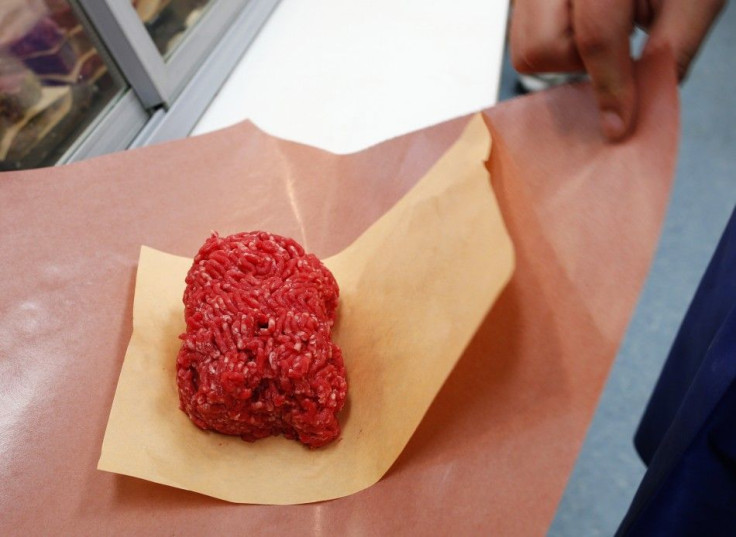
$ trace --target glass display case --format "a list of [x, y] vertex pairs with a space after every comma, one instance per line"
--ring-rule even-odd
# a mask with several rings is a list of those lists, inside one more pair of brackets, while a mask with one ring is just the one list
[[186, 135], [277, 4], [278, 0], [1, 0], [0, 5], [0, 170], [24, 169], [67, 162], [125, 148]]
[[36, 167], [55, 163], [112, 100], [121, 94], [125, 84], [112, 63], [101, 55], [99, 49], [66, 0], [4, 0], [0, 9], [0, 170]]

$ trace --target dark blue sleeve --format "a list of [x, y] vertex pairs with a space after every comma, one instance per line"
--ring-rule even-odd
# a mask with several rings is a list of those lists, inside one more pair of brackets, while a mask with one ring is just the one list
[[702, 364], [709, 348], [731, 309], [736, 305], [736, 211], [732, 215], [711, 261], [700, 283], [695, 296], [684, 319], [645, 412], [635, 438], [635, 445], [643, 461], [648, 465], [670, 426]]
[[635, 444], [648, 468], [630, 508], [617, 533], [620, 537], [693, 536], [736, 536], [736, 216], [732, 215], [682, 324], [636, 434]]
[[620, 535], [628, 537], [675, 537], [682, 536], [705, 537], [736, 537], [736, 384], [732, 384], [696, 436], [651, 493], [635, 502], [632, 509], [639, 503], [636, 516], [625, 519]]

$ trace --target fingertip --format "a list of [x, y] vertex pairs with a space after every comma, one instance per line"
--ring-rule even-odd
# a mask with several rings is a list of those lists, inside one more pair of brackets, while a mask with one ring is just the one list
[[622, 66], [617, 76], [620, 77], [614, 82], [594, 81], [593, 85], [600, 112], [600, 122], [602, 133], [608, 141], [617, 142], [627, 138], [633, 129], [637, 114], [637, 99], [635, 77], [632, 61]]
[[622, 140], [628, 132], [628, 127], [620, 113], [613, 110], [603, 110], [600, 115], [601, 127], [603, 134], [608, 141], [615, 142]]

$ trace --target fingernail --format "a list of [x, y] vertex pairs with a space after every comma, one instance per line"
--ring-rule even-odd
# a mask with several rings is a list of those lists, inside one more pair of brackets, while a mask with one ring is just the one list
[[613, 111], [608, 110], [602, 112], [601, 117], [602, 130], [605, 137], [612, 141], [620, 140], [624, 135], [626, 131], [625, 125], [621, 116], [617, 113]]

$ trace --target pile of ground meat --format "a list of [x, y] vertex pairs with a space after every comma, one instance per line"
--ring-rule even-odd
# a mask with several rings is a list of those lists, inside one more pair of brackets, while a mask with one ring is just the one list
[[177, 381], [181, 408], [197, 426], [252, 441], [272, 435], [283, 435], [313, 448], [323, 446], [339, 436], [340, 430], [337, 415], [344, 403], [347, 391], [346, 374], [340, 349], [331, 339], [331, 329], [335, 320], [339, 289], [333, 275], [313, 254], [307, 254], [295, 240], [263, 232], [245, 232], [225, 237], [213, 234], [200, 249], [187, 276], [184, 296], [186, 331], [180, 336], [183, 342], [177, 358]]

